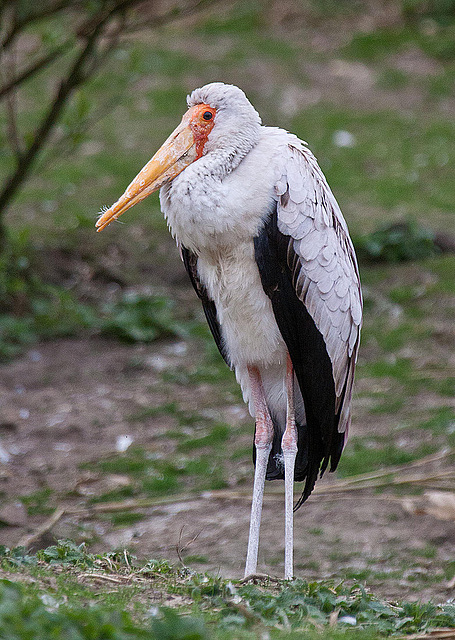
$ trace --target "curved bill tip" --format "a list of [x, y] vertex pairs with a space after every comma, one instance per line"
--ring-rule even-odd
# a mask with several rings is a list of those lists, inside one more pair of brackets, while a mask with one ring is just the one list
[[153, 157], [142, 169], [116, 203], [102, 211], [95, 225], [99, 233], [112, 222], [117, 219], [130, 208], [173, 179], [187, 166], [192, 162], [197, 159], [196, 144], [188, 119], [184, 116], [183, 120]]

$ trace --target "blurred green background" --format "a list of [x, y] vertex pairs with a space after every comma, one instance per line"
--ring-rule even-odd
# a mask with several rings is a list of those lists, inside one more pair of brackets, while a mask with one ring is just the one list
[[[286, 128], [306, 140], [319, 161], [346, 218], [358, 252], [365, 299], [365, 319], [355, 392], [353, 435], [340, 463], [339, 475], [348, 476], [415, 461], [446, 448], [448, 465], [455, 445], [454, 383], [455, 251], [455, 2], [451, 0], [281, 0], [267, 2], [245, 1], [181, 4], [178, 16], [169, 3], [143, 3], [115, 16], [94, 61], [97, 71], [75, 87], [24, 180], [2, 213], [5, 231], [0, 262], [0, 354], [7, 372], [13, 359], [40, 343], [67, 336], [85, 340], [104, 338], [133, 345], [171, 337], [190, 346], [190, 355], [158, 370], [160, 401], [130, 408], [123, 418], [129, 430], [165, 423], [167, 432], [156, 445], [161, 455], [153, 457], [144, 442], [89, 465], [92, 472], [122, 474], [129, 480], [119, 489], [99, 490], [91, 502], [151, 497], [244, 485], [251, 478], [251, 418], [243, 417], [232, 430], [213, 408], [241, 404], [240, 390], [217, 353], [162, 216], [156, 193], [100, 235], [93, 228], [100, 207], [112, 204], [181, 119], [188, 92], [210, 81], [239, 84], [261, 114], [264, 124]], [[0, 103], [0, 176], [6, 185], [29, 149], [59, 87], [93, 30], [88, 19], [116, 3], [73, 3], [54, 14], [31, 21], [20, 33], [13, 47], [4, 49], [3, 80], [6, 86], [12, 77], [64, 45], [64, 52], [6, 94]], [[66, 495], [48, 486], [22, 498], [29, 515], [49, 514]], [[110, 524], [117, 528], [144, 517], [141, 511], [112, 514]], [[130, 376], [144, 367], [144, 358], [133, 350], [127, 368]], [[8, 34], [15, 3], [4, 4], [3, 36]], [[454, 561], [439, 559], [444, 578], [453, 576]], [[432, 487], [453, 488], [453, 480], [434, 481]], [[398, 570], [414, 561], [407, 555], [398, 559]], [[22, 2], [22, 17], [34, 9], [32, 3]], [[363, 576], [374, 581], [374, 570]], [[424, 483], [411, 490], [421, 493]]]
[[[93, 61], [96, 71], [74, 88], [15, 195], [0, 212], [10, 240], [0, 259], [0, 293], [3, 309], [16, 318], [0, 317], [0, 355], [15, 355], [22, 343], [54, 335], [77, 333], [82, 327], [102, 331], [104, 314], [99, 304], [110, 281], [125, 287], [145, 281], [155, 287], [182, 284], [156, 194], [127, 215], [123, 228], [94, 235], [93, 225], [100, 207], [111, 204], [175, 126], [185, 108], [185, 95], [195, 87], [216, 79], [240, 85], [269, 125], [285, 127], [308, 141], [340, 202], [364, 265], [377, 258], [388, 262], [429, 257], [439, 249], [433, 245], [434, 233], [454, 234], [453, 204], [455, 35], [452, 1], [405, 0], [370, 4], [362, 1], [299, 0], [283, 3], [246, 1], [183, 4], [189, 15], [174, 19], [171, 11], [164, 26], [155, 26], [164, 9], [155, 3], [142, 3], [124, 18], [130, 29], [121, 30], [107, 55], [100, 46]], [[41, 139], [36, 134], [85, 39], [83, 26], [111, 2], [75, 3], [53, 15], [32, 21], [3, 52], [4, 85], [56, 49], [60, 56], [2, 97], [0, 174], [6, 185], [29, 147]], [[452, 256], [445, 256], [425, 265], [441, 294], [451, 293]], [[411, 287], [420, 287], [417, 275], [410, 282], [407, 270], [400, 281], [410, 295], [392, 292], [392, 304], [416, 305]], [[375, 303], [368, 286], [386, 278], [364, 267], [367, 306]], [[33, 2], [17, 2], [19, 18], [33, 13]], [[363, 350], [370, 345], [369, 331], [378, 335], [378, 328], [367, 322]], [[4, 32], [8, 36], [8, 10], [16, 4], [5, 3]], [[398, 221], [404, 228], [383, 228]], [[451, 312], [437, 305], [442, 315]]]

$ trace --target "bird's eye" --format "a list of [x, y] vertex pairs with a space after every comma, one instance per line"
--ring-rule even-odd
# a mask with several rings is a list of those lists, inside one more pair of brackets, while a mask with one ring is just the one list
[[213, 113], [209, 111], [207, 111], [203, 113], [203, 116], [204, 120], [208, 120], [212, 119], [213, 115]]

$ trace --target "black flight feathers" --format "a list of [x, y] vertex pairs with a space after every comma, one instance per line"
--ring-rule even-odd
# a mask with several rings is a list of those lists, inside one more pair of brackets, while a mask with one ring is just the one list
[[308, 462], [304, 472], [296, 466], [296, 479], [305, 479], [305, 486], [301, 497], [295, 507], [296, 510], [310, 496], [320, 470], [322, 476], [330, 461], [332, 471], [337, 467], [344, 442], [344, 435], [337, 432], [338, 417], [335, 412], [335, 388], [331, 362], [322, 336], [302, 301], [297, 297], [293, 284], [293, 275], [289, 263], [296, 264], [289, 244], [293, 239], [284, 235], [277, 229], [277, 212], [273, 212], [259, 234], [254, 240], [255, 256], [264, 290], [271, 300], [276, 321], [290, 355], [305, 405], [306, 425], [299, 425], [298, 445], [306, 448], [304, 453], [299, 451], [297, 464], [299, 460]]

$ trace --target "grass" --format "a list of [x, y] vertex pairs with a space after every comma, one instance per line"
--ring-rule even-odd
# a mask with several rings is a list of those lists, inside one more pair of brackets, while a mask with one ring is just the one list
[[224, 425], [214, 429], [211, 434], [198, 439], [201, 448], [207, 447], [207, 453], [191, 453], [195, 450], [194, 441], [188, 436], [177, 445], [176, 452], [166, 458], [141, 447], [131, 447], [124, 453], [115, 455], [94, 464], [84, 465], [107, 474], [123, 474], [131, 477], [131, 485], [116, 491], [92, 498], [92, 502], [122, 500], [128, 497], [156, 497], [189, 490], [196, 492], [212, 489], [222, 489], [227, 483], [225, 467], [228, 462], [224, 450], [219, 450], [219, 444], [227, 440], [227, 427]]
[[[185, 340], [197, 345], [192, 355], [162, 368], [150, 390], [154, 403], [127, 408], [128, 429], [152, 433], [158, 423], [160, 432], [142, 444], [92, 462], [89, 468], [101, 476], [126, 475], [129, 484], [114, 490], [101, 489], [86, 499], [88, 504], [163, 497], [243, 485], [251, 474], [252, 419], [240, 417], [233, 427], [222, 411], [243, 403], [234, 377], [222, 361], [200, 314], [181, 290], [178, 254], [169, 235], [155, 195], [126, 215], [124, 224], [95, 235], [92, 227], [99, 207], [113, 202], [180, 120], [188, 90], [218, 78], [243, 86], [267, 124], [283, 126], [309, 141], [341, 205], [357, 245], [365, 294], [365, 320], [354, 401], [353, 435], [340, 461], [340, 476], [362, 473], [413, 461], [443, 447], [455, 447], [455, 415], [449, 401], [455, 392], [451, 366], [455, 256], [434, 253], [433, 230], [454, 234], [455, 160], [453, 21], [441, 11], [428, 15], [429, 3], [403, 3], [395, 25], [358, 29], [358, 14], [368, 11], [362, 2], [314, 0], [275, 21], [259, 3], [247, 0], [219, 10], [189, 25], [168, 27], [147, 38], [125, 41], [102, 73], [75, 95], [61, 125], [71, 133], [70, 147], [60, 156], [57, 148], [42, 155], [33, 178], [15, 201], [7, 217], [12, 237], [11, 252], [0, 266], [0, 296], [9, 313], [0, 315], [0, 357], [11, 358], [39, 340], [74, 335], [102, 335], [131, 344], [161, 339]], [[435, 553], [439, 543], [406, 552], [401, 559], [392, 542], [383, 544], [391, 559], [385, 572], [383, 557], [363, 568], [355, 566], [357, 548], [336, 555], [334, 539], [329, 548], [349, 585], [324, 582], [239, 585], [156, 561], [141, 565], [116, 555], [93, 556], [75, 545], [61, 544], [29, 557], [18, 551], [5, 553], [2, 568], [13, 584], [3, 583], [0, 599], [0, 638], [48, 637], [48, 629], [60, 627], [54, 638], [306, 638], [370, 638], [421, 631], [437, 625], [454, 625], [452, 608], [405, 603], [394, 606], [369, 596], [362, 586], [400, 580], [408, 568], [408, 592], [418, 596], [428, 583], [453, 579], [454, 563]], [[332, 86], [334, 61], [344, 69], [357, 62], [363, 65], [371, 78], [372, 94], [353, 97], [353, 86], [341, 78]], [[30, 516], [46, 518], [62, 496], [45, 488], [20, 497]], [[38, 96], [53, 74], [52, 67], [27, 86], [22, 116], [29, 129], [41, 107]], [[104, 514], [106, 527], [132, 527], [145, 516], [139, 509]], [[429, 63], [432, 70], [425, 74], [398, 64], [404, 53]], [[135, 352], [125, 369], [125, 378], [148, 370], [142, 355]], [[324, 575], [325, 567], [309, 557], [299, 563], [307, 571]], [[120, 582], [80, 578], [86, 571], [98, 571]], [[188, 565], [212, 562], [209, 556], [190, 554], [183, 559]], [[353, 146], [338, 146], [338, 131], [350, 132]], [[11, 161], [5, 144], [0, 159], [0, 173], [6, 172]], [[316, 525], [307, 532], [324, 543], [326, 530]], [[398, 237], [390, 225], [399, 221], [407, 232]], [[417, 571], [424, 560], [434, 563], [424, 576]], [[61, 264], [61, 251], [68, 260], [61, 271], [50, 267]], [[336, 625], [329, 627], [330, 615], [339, 609]], [[298, 95], [291, 109], [283, 98]], [[340, 621], [353, 615], [356, 625]], [[347, 26], [342, 41], [334, 37]], [[393, 103], [384, 107], [387, 94]]]
[[429, 445], [422, 445], [412, 450], [401, 448], [389, 443], [391, 437], [375, 438], [369, 437], [359, 438], [353, 437], [350, 442], [350, 446], [344, 453], [339, 465], [339, 472], [341, 476], [351, 476], [371, 472], [384, 467], [402, 465], [413, 461], [435, 452], [438, 447]]
[[53, 491], [47, 487], [32, 493], [25, 496], [21, 496], [20, 499], [22, 503], [26, 508], [28, 515], [48, 515], [53, 512], [55, 507], [49, 503], [53, 498]]
[[314, 582], [265, 580], [259, 584], [234, 582], [172, 566], [165, 562], [152, 560], [140, 563], [126, 553], [95, 555], [69, 541], [61, 541], [33, 555], [26, 555], [22, 549], [1, 549], [0, 558], [2, 570], [8, 577], [0, 582], [0, 636], [12, 640], [35, 637], [131, 640], [135, 638], [184, 640], [269, 637], [278, 638], [378, 638], [397, 633], [404, 635], [455, 624], [455, 610], [453, 604], [442, 605], [402, 602], [388, 603], [367, 592], [352, 575], [351, 585], [338, 584], [327, 581]]

